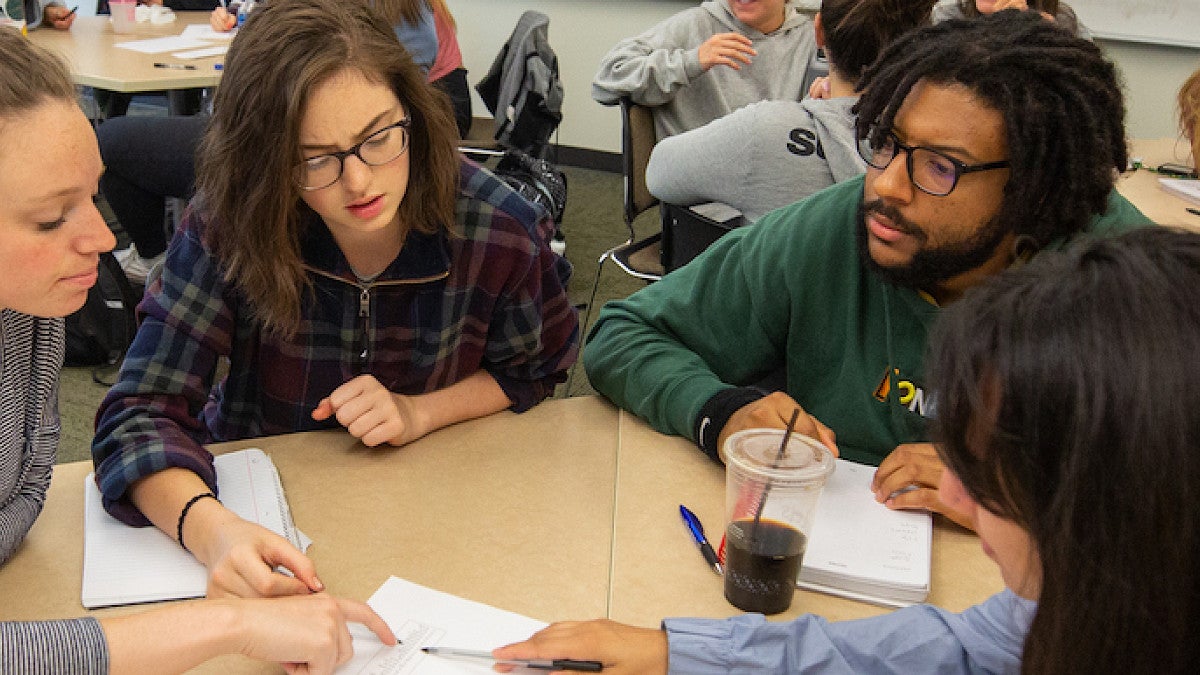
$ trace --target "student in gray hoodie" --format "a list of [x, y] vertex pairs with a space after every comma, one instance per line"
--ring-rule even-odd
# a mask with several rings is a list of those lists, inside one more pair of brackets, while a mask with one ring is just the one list
[[793, 0], [707, 0], [700, 5], [674, 15], [639, 36], [622, 40], [604, 57], [593, 83], [592, 97], [604, 105], [615, 105], [624, 96], [639, 104], [653, 107], [658, 139], [693, 129], [750, 103], [770, 99], [800, 100], [804, 95], [807, 70], [817, 51], [812, 21], [798, 11]]
[[699, 128], [660, 141], [653, 150], [646, 172], [647, 187], [659, 199], [682, 206], [717, 200], [739, 210], [751, 223], [768, 212], [864, 172], [866, 167], [857, 149], [852, 109], [859, 99], [854, 86], [864, 70], [893, 38], [927, 22], [934, 0], [824, 0], [815, 21], [816, 42], [824, 48], [830, 64], [829, 98], [798, 101], [764, 101], [751, 104]]

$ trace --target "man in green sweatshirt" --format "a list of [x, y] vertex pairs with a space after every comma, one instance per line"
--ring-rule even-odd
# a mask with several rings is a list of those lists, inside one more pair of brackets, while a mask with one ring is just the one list
[[[937, 406], [924, 389], [922, 364], [927, 332], [939, 309], [982, 280], [1073, 236], [1120, 231], [1150, 222], [1112, 188], [1118, 172], [1125, 168], [1124, 106], [1114, 67], [1092, 43], [1074, 37], [1033, 14], [1006, 12], [970, 21], [955, 21], [924, 28], [896, 41], [864, 76], [858, 128], [867, 175], [832, 187], [727, 236], [686, 267], [602, 311], [585, 349], [584, 362], [594, 388], [663, 432], [692, 437], [714, 460], [731, 432], [752, 427], [784, 427], [796, 406], [804, 410], [799, 429], [835, 448], [847, 459], [880, 465], [873, 487], [879, 500], [894, 508], [927, 508], [971, 524], [939, 503], [936, 492], [942, 471], [925, 429]], [[783, 383], [783, 391], [769, 393], [755, 384], [772, 379]]]

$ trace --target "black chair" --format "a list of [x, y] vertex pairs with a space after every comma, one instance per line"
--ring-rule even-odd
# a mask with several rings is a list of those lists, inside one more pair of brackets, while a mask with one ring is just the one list
[[689, 262], [725, 234], [748, 223], [737, 210], [720, 203], [713, 202], [689, 207], [663, 203], [662, 257], [663, 268], [668, 272], [676, 270]]

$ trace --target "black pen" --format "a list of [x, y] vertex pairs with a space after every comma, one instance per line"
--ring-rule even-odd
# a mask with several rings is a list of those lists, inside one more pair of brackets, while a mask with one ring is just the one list
[[422, 651], [428, 654], [455, 657], [489, 660], [496, 664], [518, 666], [538, 670], [561, 670], [581, 672], [602, 672], [603, 664], [597, 661], [566, 659], [497, 659], [488, 651], [440, 647], [423, 647]]
[[196, 70], [196, 66], [189, 64], [162, 63], [160, 62], [152, 64], [157, 68], [169, 69], [184, 70]]
[[71, 8], [68, 13], [59, 18], [61, 19], [60, 20], [68, 18], [76, 12], [78, 8], [78, 6], [74, 6], [76, 7]]
[[695, 514], [684, 506], [680, 504], [680, 513], [698, 546], [704, 558], [708, 563], [716, 574], [723, 575], [723, 570], [718, 558], [710, 543], [705, 536], [703, 527]]
[[1186, 207], [1186, 211], [1194, 215], [1200, 216], [1200, 209], [1193, 208], [1189, 207]]

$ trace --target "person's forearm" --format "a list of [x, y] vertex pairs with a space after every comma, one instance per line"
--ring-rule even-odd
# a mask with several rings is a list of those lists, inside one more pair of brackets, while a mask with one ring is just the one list
[[239, 651], [237, 641], [241, 632], [238, 623], [240, 616], [229, 602], [210, 600], [172, 605], [151, 611], [119, 617], [107, 617], [100, 620], [109, 648], [111, 675], [121, 675], [127, 673], [180, 673], [219, 655]]
[[423, 433], [429, 433], [456, 423], [489, 415], [508, 408], [512, 403], [493, 377], [485, 371], [479, 370], [466, 378], [445, 388], [426, 394], [410, 397], [420, 419]]
[[[179, 520], [184, 507], [193, 497], [211, 491], [206, 483], [192, 471], [177, 467], [172, 467], [141, 479], [130, 488], [132, 502], [154, 525], [174, 539], [178, 538]], [[208, 539], [207, 534], [215, 528], [220, 520], [237, 517], [215, 500], [206, 498], [195, 502], [189, 510], [184, 523], [184, 542], [189, 550], [206, 565], [210, 562], [204, 545]]]

